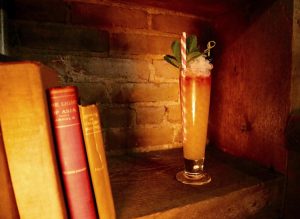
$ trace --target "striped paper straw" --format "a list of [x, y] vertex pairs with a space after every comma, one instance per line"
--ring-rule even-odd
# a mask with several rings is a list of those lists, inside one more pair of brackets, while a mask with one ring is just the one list
[[181, 58], [182, 66], [182, 70], [185, 70], [186, 68], [186, 32], [184, 32], [182, 33], [181, 42]]
[[[183, 130], [182, 134], [183, 140], [183, 144], [187, 143], [186, 142], [186, 136], [187, 132], [186, 127], [187, 122], [186, 121], [186, 109], [185, 105], [186, 103], [186, 99], [185, 95], [186, 91], [185, 86], [182, 86], [182, 81], [179, 83], [181, 84], [180, 89], [181, 108], [182, 118], [182, 124]], [[186, 63], [186, 32], [183, 32], [181, 38], [181, 61], [182, 65], [181, 74], [182, 77], [185, 77]], [[180, 81], [184, 79], [180, 77]]]

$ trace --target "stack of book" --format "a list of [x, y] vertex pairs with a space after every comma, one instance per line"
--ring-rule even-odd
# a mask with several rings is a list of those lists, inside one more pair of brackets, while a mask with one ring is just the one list
[[98, 109], [95, 104], [84, 106], [79, 105], [77, 90], [75, 86], [58, 87], [57, 72], [37, 62], [17, 62], [0, 64], [0, 96], [1, 100], [0, 111], [0, 218], [51, 218], [55, 219], [64, 218], [78, 218], [87, 219], [91, 218], [112, 219], [116, 218], [102, 136]]

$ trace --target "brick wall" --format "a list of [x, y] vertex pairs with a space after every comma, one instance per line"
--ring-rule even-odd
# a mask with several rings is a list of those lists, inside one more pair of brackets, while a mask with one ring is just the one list
[[179, 38], [179, 34], [183, 31], [199, 35], [201, 43], [205, 43], [211, 34], [209, 20], [192, 15], [161, 9], [116, 3], [108, 1], [98, 1], [98, 4], [86, 1], [58, 1], [16, 0], [10, 16], [10, 50], [12, 55], [28, 59], [39, 60], [56, 69], [60, 73], [61, 84], [78, 86], [82, 103], [97, 103], [100, 109], [104, 136], [107, 150], [113, 153], [126, 150], [145, 151], [178, 147], [181, 145], [181, 131], [178, 92], [178, 70], [162, 60], [164, 54], [170, 53], [170, 45], [173, 40]]
[[299, 108], [299, 79], [297, 59], [299, 25], [298, 18], [299, 0], [282, 0], [257, 2], [247, 1], [232, 8], [221, 16], [216, 17], [191, 14], [159, 8], [147, 7], [125, 1], [109, 0], [45, 0], [41, 2], [37, 0], [15, 0], [10, 15], [10, 54], [28, 59], [40, 60], [56, 69], [60, 73], [61, 83], [78, 85], [81, 101], [85, 103], [97, 103], [100, 109], [105, 140], [108, 151], [117, 152], [128, 150], [143, 151], [181, 147], [181, 131], [178, 92], [178, 70], [162, 61], [163, 54], [170, 53], [170, 45], [173, 40], [179, 38], [182, 31], [197, 34], [202, 45], [212, 38], [218, 42], [215, 54], [212, 87], [211, 109], [209, 127], [210, 139], [212, 143], [228, 153], [254, 160], [264, 165], [284, 172], [286, 168], [285, 127], [290, 110]]

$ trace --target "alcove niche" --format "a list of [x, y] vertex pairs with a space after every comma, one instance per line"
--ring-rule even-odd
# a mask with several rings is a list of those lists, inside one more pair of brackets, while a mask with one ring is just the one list
[[[299, 119], [300, 95], [299, 51], [300, 47], [299, 26], [300, 4], [299, 0], [265, 0], [261, 1], [239, 0], [189, 0], [185, 1], [99, 0], [13, 0], [7, 7], [7, 55], [20, 59], [37, 60], [53, 68], [59, 73], [61, 85], [77, 85], [82, 103], [97, 103], [102, 121], [102, 130], [108, 158], [112, 186], [118, 218], [233, 218], [272, 218], [287, 217], [298, 214], [291, 204], [299, 192], [293, 186], [298, 180], [296, 172], [299, 140], [297, 136]], [[182, 131], [178, 92], [178, 70], [165, 62], [163, 56], [170, 53], [172, 40], [179, 39], [183, 31], [197, 36], [202, 49], [210, 39], [216, 41], [216, 46], [212, 51], [212, 85], [206, 165], [214, 180], [204, 187], [191, 187], [179, 184], [175, 179], [175, 173], [182, 168]]]

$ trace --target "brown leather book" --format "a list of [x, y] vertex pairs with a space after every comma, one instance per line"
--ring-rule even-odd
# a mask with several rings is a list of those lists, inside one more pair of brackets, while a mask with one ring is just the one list
[[81, 121], [84, 139], [88, 160], [92, 181], [93, 186], [96, 200], [98, 212], [101, 219], [112, 219], [116, 218], [114, 205], [110, 182], [108, 171], [107, 164], [101, 130], [99, 113], [96, 105], [92, 104], [91, 105], [83, 106], [79, 105]]
[[58, 81], [56, 72], [39, 63], [31, 62], [16, 62], [12, 63], [0, 63], [0, 117], [3, 139], [12, 183], [19, 214], [22, 219], [43, 218], [59, 219], [67, 217], [55, 154], [46, 95], [46, 89], [57, 85]]

